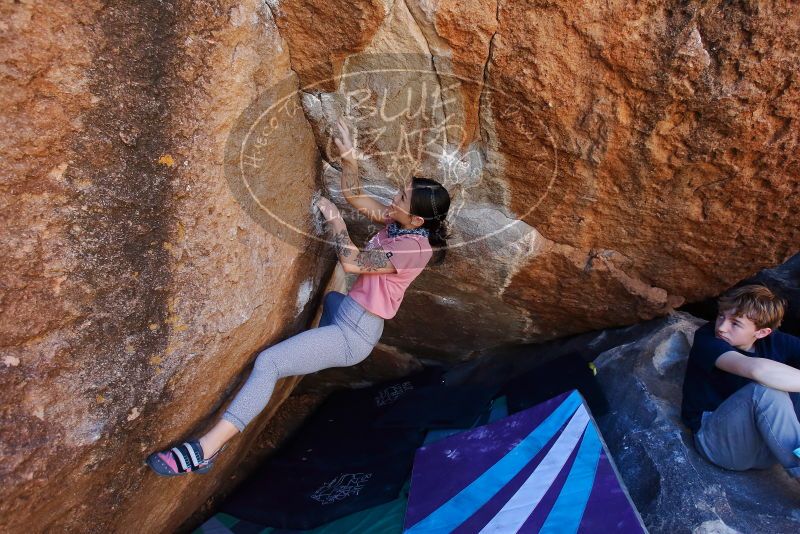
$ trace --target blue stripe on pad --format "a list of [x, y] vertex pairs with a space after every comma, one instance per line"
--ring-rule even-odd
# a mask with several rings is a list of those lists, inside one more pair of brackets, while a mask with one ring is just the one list
[[405, 531], [412, 534], [419, 533], [449, 533], [471, 516], [484, 505], [502, 488], [511, 481], [552, 438], [564, 425], [583, 402], [577, 391], [573, 391], [550, 415], [515, 447], [466, 487], [429, 515]]

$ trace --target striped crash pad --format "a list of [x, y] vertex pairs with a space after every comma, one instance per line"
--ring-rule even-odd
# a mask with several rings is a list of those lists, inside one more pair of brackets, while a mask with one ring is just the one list
[[619, 478], [584, 400], [577, 391], [572, 391], [490, 424], [455, 435], [417, 449], [414, 461], [409, 498], [404, 525], [404, 533], [495, 532], [502, 533], [523, 532], [558, 533], [647, 532]]

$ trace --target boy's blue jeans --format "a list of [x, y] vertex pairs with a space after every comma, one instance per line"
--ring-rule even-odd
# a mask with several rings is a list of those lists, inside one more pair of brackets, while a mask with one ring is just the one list
[[729, 397], [714, 412], [703, 412], [701, 427], [694, 438], [696, 448], [707, 460], [723, 468], [734, 470], [744, 470], [754, 468], [766, 468], [779, 462], [792, 477], [800, 478], [800, 459], [793, 454], [794, 449], [800, 447], [800, 422], [796, 410], [800, 405], [799, 397], [755, 383], [750, 383]]

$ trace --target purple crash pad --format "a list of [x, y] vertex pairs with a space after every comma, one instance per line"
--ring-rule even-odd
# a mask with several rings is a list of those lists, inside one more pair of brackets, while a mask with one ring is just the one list
[[577, 391], [572, 391], [493, 423], [467, 431], [420, 448], [416, 453], [404, 529], [406, 533], [457, 532], [538, 532], [562, 534], [576, 532], [594, 533], [599, 532], [636, 533], [647, 532], [619, 478], [584, 400]]

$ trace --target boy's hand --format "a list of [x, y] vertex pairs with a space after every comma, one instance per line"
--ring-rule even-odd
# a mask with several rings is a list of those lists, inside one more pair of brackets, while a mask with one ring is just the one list
[[337, 120], [336, 124], [339, 134], [339, 138], [334, 137], [334, 141], [340, 153], [340, 157], [343, 159], [355, 159], [354, 152], [354, 148], [349, 129], [341, 117]]

